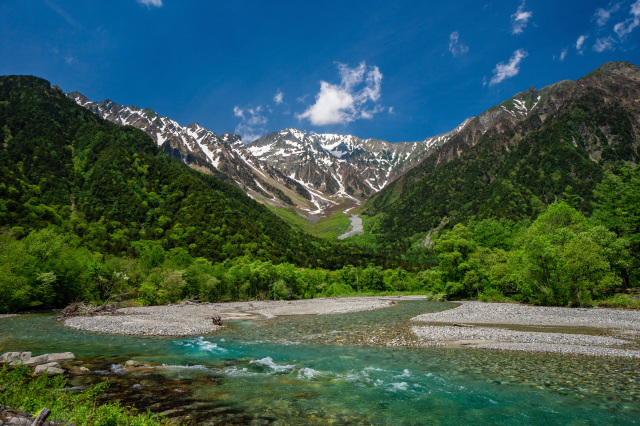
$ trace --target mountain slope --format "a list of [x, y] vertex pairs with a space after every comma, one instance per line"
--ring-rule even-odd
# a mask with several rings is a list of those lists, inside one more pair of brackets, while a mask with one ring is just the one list
[[515, 219], [536, 217], [545, 205], [562, 198], [571, 200], [582, 210], [589, 211], [593, 188], [600, 181], [603, 169], [608, 164], [623, 162], [637, 163], [639, 157], [640, 125], [638, 120], [640, 113], [640, 68], [627, 63], [609, 63], [576, 82], [564, 81], [538, 91], [531, 89], [487, 111], [471, 121], [464, 129], [431, 154], [419, 165], [388, 186], [366, 203], [364, 213], [378, 216], [378, 230], [387, 239], [398, 240], [427, 232], [445, 222], [453, 224], [473, 218], [500, 217]]
[[390, 182], [420, 162], [428, 152], [439, 146], [463, 128], [469, 122], [466, 121], [457, 128], [450, 132], [418, 142], [391, 143], [374, 139], [361, 139], [352, 135], [322, 134], [310, 133], [293, 129], [287, 129], [267, 135], [247, 145], [247, 149], [257, 158], [273, 166], [308, 189], [313, 196], [319, 192], [329, 203], [339, 197], [350, 198], [358, 203], [376, 193]]
[[[203, 174], [168, 158], [147, 134], [131, 127], [121, 127], [101, 119], [65, 96], [60, 89], [39, 78], [22, 76], [0, 77], [0, 127], [3, 132], [3, 144], [0, 150], [0, 227], [11, 228], [16, 235], [51, 225], [75, 234], [94, 251], [123, 255], [133, 250], [131, 242], [149, 240], [158, 241], [166, 251], [175, 248], [188, 249], [192, 256], [205, 256], [214, 262], [245, 255], [278, 262], [289, 261], [301, 265], [315, 265], [319, 258], [330, 268], [344, 252], [340, 247], [325, 247], [308, 235], [293, 230], [264, 206], [252, 200], [240, 189], [213, 176]], [[326, 249], [322, 257], [317, 251]]]
[[151, 110], [120, 105], [108, 100], [99, 103], [90, 101], [79, 92], [68, 94], [75, 102], [105, 119], [120, 125], [130, 125], [144, 131], [152, 137], [165, 153], [199, 170], [212, 173], [220, 172], [254, 198], [278, 207], [293, 207], [304, 215], [310, 214], [322, 215], [333, 209], [354, 206], [374, 194], [390, 182], [420, 162], [429, 151], [439, 146], [461, 130], [470, 120], [466, 121], [453, 131], [418, 142], [390, 143], [373, 139], [363, 140], [351, 135], [317, 134], [288, 129], [266, 135], [248, 145], [244, 145], [238, 136], [230, 134], [217, 135], [195, 123], [183, 126], [166, 117], [161, 117]]

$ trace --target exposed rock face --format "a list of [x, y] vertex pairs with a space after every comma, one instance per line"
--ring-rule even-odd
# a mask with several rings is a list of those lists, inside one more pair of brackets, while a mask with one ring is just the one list
[[255, 199], [282, 207], [292, 206], [301, 211], [320, 214], [338, 205], [360, 203], [417, 164], [430, 152], [464, 128], [471, 120], [466, 121], [453, 131], [417, 142], [391, 143], [374, 139], [363, 140], [352, 135], [320, 134], [302, 132], [295, 129], [288, 129], [269, 134], [246, 146], [238, 135], [228, 134], [217, 135], [196, 123], [183, 126], [168, 118], [159, 116], [150, 109], [119, 105], [109, 100], [92, 102], [78, 92], [67, 95], [77, 103], [103, 118], [120, 125], [130, 125], [147, 132], [169, 156], [179, 159], [194, 168], [236, 183]]

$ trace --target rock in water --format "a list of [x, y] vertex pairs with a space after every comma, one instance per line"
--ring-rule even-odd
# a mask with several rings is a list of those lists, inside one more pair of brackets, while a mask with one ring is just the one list
[[33, 375], [37, 376], [42, 374], [55, 375], [63, 374], [66, 371], [60, 368], [58, 362], [50, 362], [52, 363], [42, 364], [35, 367]]

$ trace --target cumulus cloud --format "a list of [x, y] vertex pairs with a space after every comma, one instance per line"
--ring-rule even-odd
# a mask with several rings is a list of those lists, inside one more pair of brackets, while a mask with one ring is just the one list
[[583, 50], [584, 44], [586, 40], [588, 37], [588, 35], [580, 35], [577, 40], [575, 45], [576, 49], [578, 52], [578, 54], [583, 54]]
[[640, 0], [638, 0], [631, 5], [630, 13], [630, 17], [624, 21], [619, 23], [614, 26], [614, 30], [620, 39], [624, 38], [640, 25]]
[[137, 0], [138, 3], [145, 5], [148, 7], [162, 7], [163, 5], [163, 0]]
[[506, 64], [502, 62], [497, 64], [493, 72], [493, 76], [488, 85], [494, 85], [499, 83], [508, 78], [511, 78], [515, 76], [519, 73], [520, 69], [519, 67], [522, 60], [528, 56], [528, 52], [522, 49], [517, 49], [513, 54], [510, 59]]
[[242, 108], [236, 105], [233, 110], [235, 116], [241, 119], [241, 122], [235, 127], [235, 133], [241, 136], [243, 142], [248, 143], [252, 142], [266, 133], [265, 126], [267, 124], [268, 120], [261, 105], [254, 108]]
[[449, 50], [454, 57], [466, 54], [469, 50], [468, 46], [459, 40], [459, 35], [458, 31], [455, 31], [450, 34], [449, 46]]
[[274, 102], [278, 105], [283, 103], [283, 96], [284, 96], [283, 92], [279, 90], [274, 97]]
[[525, 11], [525, 1], [523, 0], [521, 4], [518, 8], [515, 13], [511, 15], [512, 27], [512, 34], [519, 34], [523, 32], [532, 16], [532, 11]]
[[603, 52], [607, 50], [614, 50], [614, 48], [615, 40], [610, 36], [609, 36], [605, 38], [600, 38], [596, 40], [596, 42], [593, 47], [594, 51], [598, 52], [599, 53]]
[[596, 19], [597, 24], [602, 27], [610, 20], [612, 14], [616, 12], [620, 9], [620, 3], [616, 3], [608, 9], [600, 8], [597, 9], [594, 15]]
[[381, 94], [381, 84], [383, 76], [377, 66], [368, 67], [363, 61], [358, 67], [350, 68], [344, 64], [337, 65], [341, 79], [340, 84], [332, 84], [325, 81], [320, 81], [320, 90], [315, 98], [315, 103], [307, 108], [303, 113], [295, 115], [299, 119], [308, 119], [314, 125], [345, 124], [360, 119], [369, 119], [382, 110], [378, 104]]

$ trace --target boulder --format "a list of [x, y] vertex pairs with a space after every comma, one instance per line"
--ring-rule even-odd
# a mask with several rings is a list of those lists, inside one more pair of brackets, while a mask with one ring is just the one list
[[0, 362], [5, 363], [9, 363], [14, 365], [21, 361], [31, 358], [31, 352], [6, 352], [0, 356]]
[[50, 363], [38, 365], [35, 367], [33, 375], [35, 376], [43, 374], [56, 375], [62, 374], [66, 371], [60, 368], [58, 362], [52, 362]]
[[62, 362], [71, 361], [75, 360], [75, 355], [71, 352], [66, 352], [62, 353], [56, 353], [48, 354], [48, 361], [51, 362]]
[[[49, 362], [50, 362], [48, 358], [49, 354], [38, 355], [40, 356], [31, 357], [21, 361], [23, 365], [32, 366], [36, 366], [41, 364], [45, 364]], [[16, 365], [13, 362], [12, 365]]]
[[34, 357], [32, 357], [22, 360], [22, 364], [29, 366], [34, 366], [47, 363], [54, 362], [59, 362], [72, 361], [75, 359], [75, 355], [69, 351], [64, 353], [57, 353], [45, 354]]

